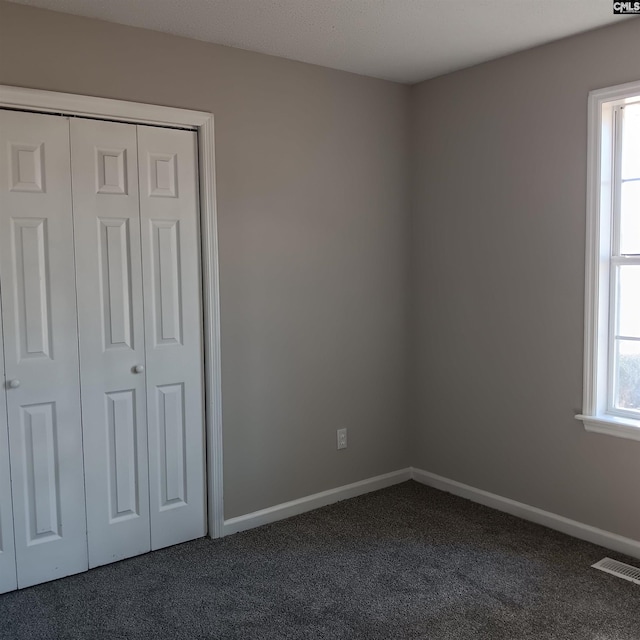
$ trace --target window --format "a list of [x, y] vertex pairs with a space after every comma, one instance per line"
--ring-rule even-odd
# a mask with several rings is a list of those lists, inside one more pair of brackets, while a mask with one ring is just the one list
[[640, 440], [640, 82], [591, 92], [589, 99], [589, 160], [586, 265], [584, 402], [583, 413], [577, 416], [588, 430]]

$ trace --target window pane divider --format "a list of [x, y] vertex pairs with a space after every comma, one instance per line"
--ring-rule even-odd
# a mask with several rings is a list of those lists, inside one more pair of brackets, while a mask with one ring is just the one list
[[614, 266], [626, 266], [624, 265], [632, 266], [636, 266], [640, 265], [640, 255], [632, 254], [634, 255], [630, 255], [626, 255], [614, 256], [611, 259], [611, 264]]

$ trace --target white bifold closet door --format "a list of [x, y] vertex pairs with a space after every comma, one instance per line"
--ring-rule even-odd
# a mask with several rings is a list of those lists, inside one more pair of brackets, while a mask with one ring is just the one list
[[[85, 570], [87, 566], [85, 503], [80, 400], [69, 141], [69, 124], [67, 118], [3, 111], [0, 122], [0, 278], [4, 347], [6, 397], [16, 563], [18, 587], [23, 587]], [[7, 513], [6, 468], [0, 469], [3, 517]]]
[[[0, 393], [0, 594], [17, 588], [17, 581], [14, 540], [9, 460], [9, 446], [6, 416], [6, 395], [3, 389]], [[2, 381], [6, 380], [4, 368], [2, 321], [1, 307], [0, 310], [0, 377]]]
[[203, 356], [196, 134], [191, 131], [0, 110], [0, 365], [4, 387], [0, 391], [0, 592], [33, 585], [206, 534]]
[[95, 566], [205, 535], [203, 395], [202, 351], [195, 132], [76, 119], [71, 122], [71, 139], [82, 398], [86, 475], [89, 564]]
[[144, 305], [146, 354], [151, 534], [151, 548], [155, 549], [203, 536], [206, 531], [205, 488], [204, 392], [203, 351], [201, 321], [200, 253], [197, 181], [197, 141], [195, 132], [138, 126], [138, 146], [142, 241]]
[[73, 118], [71, 123], [73, 199], [77, 280], [82, 409], [87, 501], [87, 529], [90, 567], [150, 551], [150, 541], [144, 329], [136, 125]]

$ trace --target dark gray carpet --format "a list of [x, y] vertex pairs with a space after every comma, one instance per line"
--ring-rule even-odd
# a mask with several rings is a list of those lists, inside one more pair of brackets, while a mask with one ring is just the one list
[[640, 639], [640, 587], [589, 568], [592, 563], [607, 555], [634, 562], [590, 544], [410, 482], [217, 541], [199, 540], [0, 597], [0, 638], [9, 640], [313, 639], [421, 639], [444, 640], [489, 639], [636, 640]]

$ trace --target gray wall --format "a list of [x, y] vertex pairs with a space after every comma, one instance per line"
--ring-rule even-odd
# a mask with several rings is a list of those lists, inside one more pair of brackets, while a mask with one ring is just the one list
[[[167, 35], [0, 2], [0, 83], [209, 111], [215, 114], [220, 254], [225, 488], [225, 516], [230, 517], [408, 466], [406, 393], [408, 177], [408, 88], [401, 85]], [[336, 428], [349, 428], [349, 449], [336, 452]]]
[[640, 539], [640, 443], [586, 432], [574, 417], [582, 403], [583, 300], [585, 227], [587, 94], [589, 90], [640, 79], [640, 20], [631, 21], [547, 45], [417, 85], [412, 90], [414, 147], [413, 170], [414, 195], [412, 292], [414, 415], [414, 466], [629, 537]]

